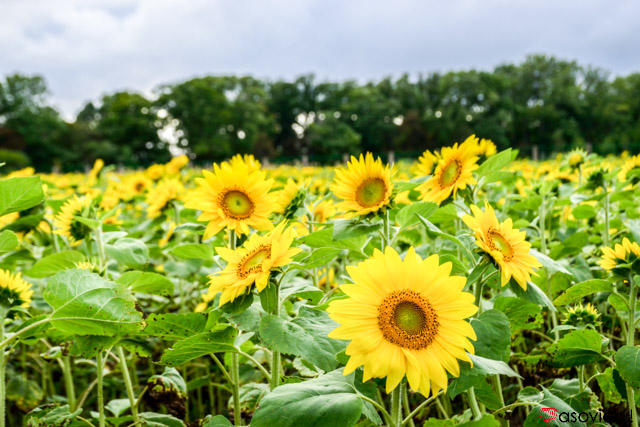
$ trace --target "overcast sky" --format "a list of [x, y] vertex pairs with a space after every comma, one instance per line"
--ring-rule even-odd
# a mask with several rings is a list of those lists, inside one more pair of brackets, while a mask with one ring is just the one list
[[0, 76], [15, 72], [44, 75], [48, 83], [53, 104], [61, 110], [67, 119], [74, 117], [86, 101], [98, 99], [103, 94], [123, 89], [151, 92], [156, 85], [205, 74], [249, 74], [262, 78], [290, 78], [306, 72], [314, 72], [322, 79], [378, 79], [388, 75], [475, 68], [490, 69], [500, 63], [521, 61], [528, 53], [547, 53], [608, 69], [616, 76], [640, 70], [640, 0], [450, 0], [446, 1], [406, 0], [381, 1], [369, 0], [0, 0]]

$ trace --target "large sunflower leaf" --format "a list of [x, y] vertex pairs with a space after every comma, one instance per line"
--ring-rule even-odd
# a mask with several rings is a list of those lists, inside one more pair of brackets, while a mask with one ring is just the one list
[[54, 308], [51, 317], [53, 326], [65, 333], [76, 335], [101, 335], [112, 336], [138, 332], [143, 326], [142, 315], [135, 307], [135, 299], [129, 289], [125, 286], [105, 279], [96, 274], [84, 270], [74, 269], [60, 272], [50, 279], [44, 292], [44, 299]]
[[276, 388], [262, 399], [259, 406], [252, 419], [251, 425], [255, 427], [268, 427], [272, 426], [289, 427], [322, 426], [342, 426], [347, 427], [355, 425], [362, 415], [363, 404], [354, 387], [348, 381], [348, 377], [344, 377], [340, 369], [321, 376], [315, 379], [295, 384], [287, 384]]
[[155, 314], [155, 313], [148, 316], [146, 320], [146, 327], [138, 334], [161, 338], [162, 340], [175, 341], [185, 339], [196, 335], [205, 331], [205, 327], [207, 322], [207, 317], [202, 313], [177, 313]]
[[223, 352], [232, 352], [237, 350], [234, 344], [237, 332], [234, 328], [226, 324], [218, 324], [209, 332], [201, 333], [177, 342], [169, 349], [165, 351], [161, 359], [161, 363], [171, 366], [177, 366], [199, 357], [214, 353]]
[[617, 350], [615, 355], [615, 359], [620, 375], [628, 385], [634, 388], [640, 387], [640, 346], [630, 346], [626, 345]]
[[326, 371], [331, 371], [337, 367], [337, 361], [335, 355], [346, 347], [346, 341], [330, 339], [327, 335], [339, 325], [330, 318], [326, 312], [302, 307], [297, 317], [291, 321], [272, 315], [265, 316], [260, 323], [260, 335], [264, 342], [272, 349], [287, 354], [299, 356]]
[[35, 263], [30, 269], [25, 272], [27, 276], [35, 278], [42, 278], [51, 276], [61, 271], [75, 268], [76, 263], [84, 261], [86, 258], [82, 252], [70, 250], [56, 253], [46, 256]]
[[17, 177], [0, 181], [0, 217], [10, 213], [23, 211], [39, 204], [44, 200], [44, 195], [41, 182], [40, 177]]
[[492, 309], [481, 313], [478, 317], [471, 320], [471, 324], [477, 336], [477, 340], [473, 343], [476, 355], [496, 360], [508, 361], [510, 352], [511, 334], [509, 320], [505, 314], [498, 310]]
[[579, 366], [604, 360], [601, 349], [602, 345], [602, 339], [599, 333], [590, 329], [584, 329], [570, 332], [558, 341], [550, 346], [548, 350], [551, 366], [559, 368], [566, 368], [575, 366]]

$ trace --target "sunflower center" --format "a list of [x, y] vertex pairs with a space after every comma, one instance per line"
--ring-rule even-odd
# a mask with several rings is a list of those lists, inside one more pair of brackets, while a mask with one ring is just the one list
[[383, 179], [376, 177], [367, 179], [359, 185], [356, 191], [356, 201], [362, 206], [366, 208], [378, 205], [384, 201], [385, 196], [387, 189], [387, 187]]
[[221, 195], [219, 201], [219, 205], [222, 209], [227, 217], [239, 220], [240, 219], [245, 219], [251, 216], [254, 210], [254, 205], [251, 199], [244, 192], [236, 190], [228, 190]]
[[396, 291], [387, 296], [378, 309], [378, 325], [385, 339], [390, 342], [402, 347], [418, 350], [428, 347], [433, 341], [439, 329], [438, 316], [428, 300], [417, 292], [405, 289], [401, 291]]
[[246, 278], [249, 274], [262, 271], [262, 262], [271, 257], [271, 245], [266, 244], [259, 246], [251, 252], [243, 257], [238, 265], [237, 275], [242, 278]]
[[503, 256], [505, 261], [510, 261], [513, 256], [513, 251], [511, 246], [507, 240], [496, 230], [491, 227], [488, 233], [489, 239], [488, 238], [489, 247], [493, 250], [501, 252]]
[[137, 182], [134, 188], [137, 193], [140, 193], [144, 188], [144, 183], [140, 182]]
[[455, 183], [460, 175], [462, 170], [462, 166], [460, 161], [458, 159], [454, 159], [447, 164], [444, 168], [440, 176], [440, 184], [443, 186], [449, 186]]

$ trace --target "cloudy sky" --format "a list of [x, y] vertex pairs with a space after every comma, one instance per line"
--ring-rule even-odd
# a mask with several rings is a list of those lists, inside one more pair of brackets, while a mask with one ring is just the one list
[[149, 93], [159, 84], [205, 74], [249, 74], [263, 78], [287, 78], [313, 71], [322, 79], [378, 79], [387, 75], [475, 68], [490, 69], [497, 64], [522, 60], [529, 53], [546, 53], [609, 69], [615, 76], [640, 71], [640, 32], [638, 28], [640, 1], [634, 0], [451, 0], [447, 1], [413, 0], [181, 0], [0, 0], [0, 76], [15, 72], [44, 75], [50, 88], [52, 102], [69, 118], [74, 117], [84, 103], [116, 90], [127, 89]]

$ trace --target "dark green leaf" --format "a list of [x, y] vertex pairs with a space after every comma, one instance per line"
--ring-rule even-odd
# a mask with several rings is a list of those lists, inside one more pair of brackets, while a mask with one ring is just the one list
[[84, 261], [86, 258], [84, 254], [78, 251], [69, 250], [52, 254], [41, 259], [33, 265], [31, 269], [27, 270], [25, 274], [30, 277], [37, 278], [42, 278], [51, 276], [61, 271], [76, 268], [76, 263]]
[[0, 217], [10, 213], [23, 211], [39, 204], [44, 200], [44, 194], [40, 177], [21, 177], [6, 179], [0, 181]]

